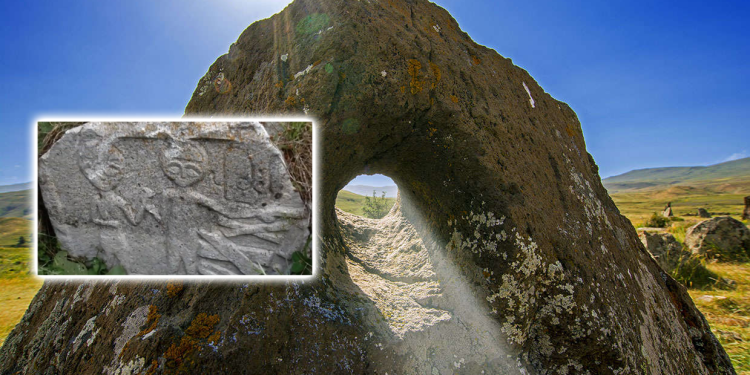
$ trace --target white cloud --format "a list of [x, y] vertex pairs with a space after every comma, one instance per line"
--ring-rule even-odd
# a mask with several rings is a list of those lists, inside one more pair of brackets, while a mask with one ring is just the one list
[[725, 159], [724, 162], [726, 162], [741, 159], [750, 156], [746, 150], [741, 151], [743, 152], [734, 153]]

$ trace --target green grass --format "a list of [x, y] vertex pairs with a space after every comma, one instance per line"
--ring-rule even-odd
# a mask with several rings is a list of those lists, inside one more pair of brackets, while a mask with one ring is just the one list
[[0, 248], [0, 307], [0, 345], [2, 345], [5, 339], [10, 332], [20, 320], [34, 296], [42, 284], [41, 280], [30, 275], [30, 269], [29, 262], [31, 257], [29, 249], [25, 248]]
[[[365, 196], [360, 195], [344, 190], [340, 190], [337, 196], [336, 203], [336, 207], [344, 211], [361, 216], [365, 216], [363, 214], [362, 207], [364, 206]], [[389, 211], [395, 203], [396, 198], [386, 198], [387, 208], [388, 206]]]
[[20, 236], [23, 236], [26, 242], [25, 247], [30, 247], [32, 227], [32, 221], [23, 218], [11, 217], [9, 218], [0, 218], [0, 247], [14, 247], [18, 244]]
[[31, 190], [0, 193], [0, 217], [20, 217], [30, 219], [32, 214], [31, 209]]

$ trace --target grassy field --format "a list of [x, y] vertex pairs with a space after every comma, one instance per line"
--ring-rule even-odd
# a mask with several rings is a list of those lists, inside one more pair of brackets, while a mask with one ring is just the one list
[[[736, 189], [737, 182], [714, 181], [713, 183], [697, 184], [689, 186], [664, 186], [620, 192], [610, 194], [621, 213], [627, 217], [636, 227], [642, 226], [653, 213], [661, 213], [668, 202], [672, 203], [673, 212], [678, 217], [665, 230], [673, 234], [678, 241], [684, 242], [687, 229], [691, 226], [706, 219], [695, 216], [698, 208], [704, 208], [712, 214], [726, 213], [739, 220], [744, 204], [743, 198], [748, 195], [746, 188]], [[713, 332], [728, 353], [738, 374], [750, 375], [750, 263], [708, 263], [707, 268], [723, 278], [734, 280], [737, 284], [736, 290], [705, 290], [689, 289], [689, 293], [698, 308], [708, 320]]]
[[610, 194], [621, 213], [629, 219], [635, 226], [643, 222], [654, 213], [661, 213], [667, 204], [671, 201], [674, 214], [693, 222], [702, 220], [695, 216], [691, 216], [686, 214], [696, 215], [698, 208], [704, 208], [711, 213], [728, 213], [735, 218], [739, 219], [744, 206], [744, 194], [719, 193], [712, 191], [691, 187], [673, 186], [665, 189], [650, 191], [622, 192]]
[[29, 270], [30, 252], [28, 248], [0, 248], [0, 307], [0, 344], [1, 346], [7, 336], [22, 317], [32, 299], [41, 286], [42, 281], [29, 275]]
[[713, 332], [729, 355], [738, 374], [750, 374], [750, 264], [746, 263], [742, 264], [715, 263], [707, 265], [709, 269], [722, 277], [731, 279], [737, 282], [737, 289], [728, 291], [720, 290], [707, 291], [695, 290], [689, 290], [690, 295], [698, 308], [704, 315], [711, 326]]
[[15, 217], [8, 218], [0, 218], [0, 247], [14, 247], [18, 244], [20, 236], [24, 236], [25, 243], [24, 247], [30, 247], [32, 227], [31, 228], [32, 222], [27, 219]]
[[[360, 195], [344, 190], [340, 190], [337, 196], [336, 203], [336, 207], [344, 211], [358, 215], [363, 216], [362, 207], [364, 206], [365, 196]], [[387, 206], [389, 210], [395, 203], [395, 198], [385, 198]], [[377, 199], [380, 199], [379, 195]]]

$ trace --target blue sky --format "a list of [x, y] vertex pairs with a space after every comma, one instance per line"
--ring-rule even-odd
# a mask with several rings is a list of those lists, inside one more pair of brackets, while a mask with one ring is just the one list
[[[545, 90], [574, 109], [581, 120], [587, 145], [605, 177], [644, 167], [716, 164], [730, 158], [750, 156], [749, 93], [750, 29], [745, 25], [750, 16], [750, 5], [742, 1], [705, 2], [595, 1], [500, 1], [442, 0], [437, 3], [450, 11], [462, 28], [477, 42], [494, 49], [531, 73]], [[126, 2], [56, 1], [3, 2], [0, 6], [0, 78], [3, 84], [0, 94], [0, 185], [30, 181], [30, 122], [38, 115], [181, 116], [198, 80], [249, 24], [282, 10], [287, 1], [153, 1], [135, 0]]]

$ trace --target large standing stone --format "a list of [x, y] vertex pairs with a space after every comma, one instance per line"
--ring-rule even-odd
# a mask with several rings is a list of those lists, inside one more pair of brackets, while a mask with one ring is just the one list
[[708, 259], [715, 259], [723, 261], [742, 261], [750, 259], [750, 230], [741, 222], [728, 216], [723, 216], [706, 220], [687, 229], [685, 240], [685, 244], [692, 253], [705, 255]]
[[[593, 158], [587, 153], [578, 117], [567, 105], [549, 96], [528, 73], [497, 53], [472, 41], [445, 10], [425, 0], [354, 1], [334, 0], [297, 0], [276, 16], [252, 24], [201, 79], [186, 110], [188, 114], [215, 115], [306, 113], [318, 119], [320, 146], [319, 212], [321, 265], [314, 280], [284, 284], [187, 284], [178, 294], [167, 284], [46, 284], [0, 354], [0, 371], [32, 371], [42, 365], [55, 371], [164, 372], [449, 374], [453, 373], [624, 374], [733, 374], [729, 359], [683, 286], [662, 271], [640, 242], [630, 222], [619, 211], [602, 186]], [[425, 265], [424, 272], [410, 272], [407, 286], [390, 259], [372, 259], [351, 250], [333, 207], [338, 190], [362, 173], [383, 173], [394, 179], [401, 195], [401, 211], [425, 245], [384, 252]], [[378, 293], [408, 293], [398, 303], [424, 309], [426, 320], [413, 320], [412, 310], [386, 305]], [[463, 304], [454, 310], [436, 294], [452, 293]], [[437, 282], [440, 288], [428, 294], [423, 286]], [[393, 220], [382, 227], [408, 229]], [[386, 233], [374, 233], [387, 245]], [[360, 268], [348, 261], [358, 255]]]
[[258, 123], [90, 123], [69, 130], [39, 161], [39, 177], [42, 196], [60, 243], [71, 255], [103, 259], [109, 267], [121, 265], [131, 274], [182, 274], [197, 275], [288, 274], [292, 253], [302, 249], [307, 240], [309, 213], [299, 195], [293, 188], [280, 151], [272, 144], [264, 127]]
[[669, 274], [679, 266], [681, 260], [685, 255], [689, 256], [691, 253], [683, 249], [682, 245], [676, 240], [672, 234], [666, 233], [654, 233], [646, 231], [641, 231], [638, 233], [640, 239], [646, 248], [657, 261], [658, 264]]

